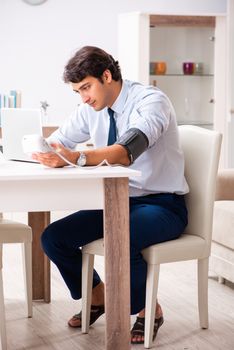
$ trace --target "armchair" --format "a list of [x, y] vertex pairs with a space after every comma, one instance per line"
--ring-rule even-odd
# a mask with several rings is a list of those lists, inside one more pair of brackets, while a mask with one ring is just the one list
[[218, 172], [216, 194], [214, 207], [213, 224], [212, 247], [211, 251], [210, 270], [216, 273], [219, 277], [219, 282], [224, 282], [224, 278], [234, 283], [234, 169], [223, 169]]

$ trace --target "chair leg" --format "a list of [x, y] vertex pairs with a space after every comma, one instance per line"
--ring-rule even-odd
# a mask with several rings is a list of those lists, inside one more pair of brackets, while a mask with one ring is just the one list
[[146, 293], [145, 314], [145, 322], [144, 347], [147, 348], [153, 347], [152, 346], [153, 330], [154, 326], [155, 312], [157, 295], [158, 285], [159, 275], [160, 265], [152, 265], [148, 264], [147, 267], [147, 272]]
[[2, 269], [0, 269], [0, 332], [1, 348], [2, 350], [6, 350], [7, 348], [6, 330], [5, 313], [4, 299], [3, 290], [2, 272]]
[[22, 256], [24, 271], [24, 277], [25, 289], [27, 308], [27, 313], [29, 318], [32, 317], [32, 244], [27, 242], [28, 243], [22, 243]]
[[90, 254], [83, 253], [82, 256], [82, 333], [88, 333], [89, 329], [90, 318], [91, 300], [92, 293], [93, 275], [94, 259], [94, 255]]
[[202, 328], [207, 329], [209, 325], [208, 322], [208, 270], [209, 258], [204, 258], [206, 259], [199, 259], [198, 262], [198, 306], [199, 310], [200, 326]]

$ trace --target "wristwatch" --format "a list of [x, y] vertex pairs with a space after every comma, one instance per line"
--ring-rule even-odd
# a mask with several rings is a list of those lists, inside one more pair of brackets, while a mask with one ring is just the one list
[[77, 165], [82, 167], [86, 165], [86, 161], [87, 161], [85, 153], [81, 152], [79, 157], [77, 161]]

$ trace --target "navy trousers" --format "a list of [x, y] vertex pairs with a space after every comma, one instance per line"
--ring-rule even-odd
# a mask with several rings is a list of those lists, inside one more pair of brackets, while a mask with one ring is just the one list
[[[147, 265], [142, 256], [141, 250], [151, 245], [162, 242], [178, 238], [185, 228], [187, 224], [187, 212], [184, 199], [184, 196], [173, 194], [155, 194], [146, 196], [130, 198], [130, 262], [131, 284], [131, 314], [135, 314], [145, 307], [145, 294]], [[81, 299], [81, 282], [82, 256], [80, 248], [84, 245], [95, 240], [103, 237], [103, 210], [82, 210], [50, 224], [43, 233], [41, 240], [43, 249], [47, 255], [57, 266], [70, 292], [73, 299]], [[93, 280], [93, 288], [100, 283], [100, 277], [94, 269]]]

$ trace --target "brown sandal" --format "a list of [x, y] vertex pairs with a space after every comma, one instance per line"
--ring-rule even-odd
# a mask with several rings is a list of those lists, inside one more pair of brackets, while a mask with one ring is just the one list
[[[137, 317], [136, 322], [135, 322], [131, 331], [131, 344], [144, 344], [144, 339], [140, 340], [133, 341], [132, 338], [135, 337], [139, 336], [144, 337], [145, 325], [145, 318], [143, 317]], [[163, 316], [159, 317], [161, 318], [155, 318], [154, 325], [153, 336], [153, 340], [155, 340], [158, 330], [163, 323], [164, 321]]]
[[[91, 325], [105, 312], [104, 307], [104, 305], [91, 305], [90, 321], [90, 325]], [[80, 311], [79, 313], [74, 315], [68, 322], [68, 324], [70, 327], [74, 327], [81, 328], [82, 312]]]

